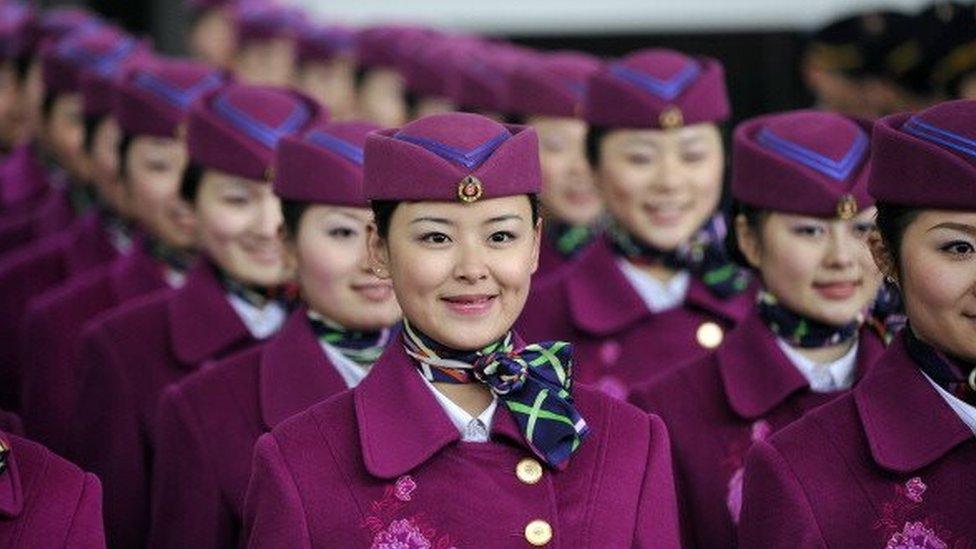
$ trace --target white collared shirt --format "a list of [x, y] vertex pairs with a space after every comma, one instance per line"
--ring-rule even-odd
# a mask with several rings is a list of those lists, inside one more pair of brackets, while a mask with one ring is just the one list
[[809, 382], [812, 391], [818, 393], [826, 393], [844, 390], [851, 388], [855, 380], [859, 342], [855, 342], [845, 355], [833, 361], [826, 363], [817, 363], [801, 354], [798, 350], [791, 346], [783, 339], [777, 338], [777, 343], [789, 360]]
[[418, 371], [418, 374], [432, 392], [452, 423], [460, 432], [462, 442], [488, 442], [492, 419], [497, 407], [498, 399], [494, 394], [491, 404], [476, 418], [471, 415], [444, 395]]
[[336, 348], [328, 343], [320, 342], [321, 347], [329, 360], [343, 379], [347, 387], [351, 389], [355, 387], [366, 377], [372, 366], [363, 366], [350, 359], [344, 355]]
[[286, 309], [279, 303], [271, 301], [261, 308], [255, 307], [243, 299], [229, 292], [227, 296], [229, 302], [254, 338], [262, 340], [276, 333], [288, 316]]
[[624, 259], [618, 259], [617, 263], [621, 271], [652, 313], [657, 313], [667, 311], [679, 307], [684, 303], [691, 281], [691, 274], [687, 271], [679, 271], [666, 282], [661, 282]]
[[946, 402], [953, 411], [958, 415], [965, 425], [971, 429], [976, 436], [976, 407], [965, 402], [946, 391], [924, 373], [922, 372], [923, 376], [929, 381], [938, 393]]

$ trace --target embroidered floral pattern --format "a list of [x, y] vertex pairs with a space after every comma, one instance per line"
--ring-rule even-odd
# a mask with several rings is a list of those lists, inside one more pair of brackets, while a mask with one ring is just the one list
[[408, 508], [418, 487], [413, 477], [407, 474], [398, 478], [393, 484], [386, 486], [383, 496], [370, 504], [368, 513], [362, 524], [372, 535], [371, 549], [456, 549], [454, 543], [449, 535], [438, 531], [426, 518], [423, 513], [417, 512], [410, 513]]
[[396, 498], [402, 501], [411, 501], [411, 495], [416, 488], [416, 484], [410, 475], [404, 475], [397, 480], [394, 487], [394, 494]]
[[431, 543], [416, 526], [406, 519], [395, 520], [384, 530], [376, 534], [373, 540], [371, 548], [375, 549], [427, 549], [431, 548]]
[[922, 481], [920, 477], [914, 477], [907, 481], [904, 486], [905, 492], [905, 497], [916, 503], [922, 503], [923, 499], [922, 496], [927, 489], [927, 485]]
[[742, 495], [744, 471], [744, 456], [753, 443], [764, 440], [772, 434], [772, 427], [764, 420], [760, 420], [753, 423], [750, 429], [750, 440], [748, 444], [736, 446], [731, 453], [734, 470], [728, 482], [726, 504], [734, 524], [738, 524], [742, 505]]
[[898, 532], [891, 536], [886, 545], [886, 549], [945, 549], [949, 546], [940, 539], [932, 529], [928, 528], [921, 522], [909, 522], [904, 525], [902, 531]]

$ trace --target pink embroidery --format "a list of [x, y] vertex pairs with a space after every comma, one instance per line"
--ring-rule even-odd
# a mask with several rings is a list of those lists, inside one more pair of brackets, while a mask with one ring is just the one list
[[618, 342], [610, 340], [603, 343], [600, 347], [599, 352], [600, 358], [604, 365], [611, 365], [617, 362], [621, 354], [622, 348]]
[[733, 448], [732, 459], [735, 463], [735, 468], [728, 482], [726, 504], [731, 517], [734, 524], [738, 524], [741, 512], [744, 469], [744, 456], [751, 444], [757, 441], [763, 441], [772, 434], [772, 427], [764, 420], [760, 420], [753, 423], [750, 430], [750, 444]]
[[411, 495], [416, 488], [416, 484], [410, 475], [404, 475], [397, 480], [395, 486], [395, 497], [401, 501], [411, 501]]
[[922, 503], [923, 499], [922, 496], [927, 489], [926, 484], [922, 481], [920, 477], [915, 477], [905, 482], [905, 497], [916, 503]]
[[375, 549], [430, 549], [431, 545], [430, 541], [424, 536], [422, 532], [407, 519], [395, 520], [384, 530], [376, 534], [373, 540], [371, 548]]
[[902, 532], [896, 532], [888, 541], [886, 545], [886, 549], [945, 549], [949, 546], [939, 538], [933, 530], [928, 528], [921, 522], [907, 522], [904, 526]]
[[625, 385], [618, 379], [612, 376], [603, 376], [597, 380], [596, 387], [602, 392], [607, 395], [620, 400], [627, 399], [628, 391]]

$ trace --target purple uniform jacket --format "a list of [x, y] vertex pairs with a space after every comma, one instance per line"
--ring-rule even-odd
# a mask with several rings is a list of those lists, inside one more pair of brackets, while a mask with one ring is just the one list
[[14, 413], [0, 410], [0, 431], [11, 434], [22, 436], [24, 432], [22, 422], [19, 416]]
[[699, 280], [692, 278], [684, 305], [658, 314], [651, 312], [616, 263], [617, 259], [604, 239], [594, 243], [574, 265], [534, 287], [518, 324], [519, 330], [529, 340], [567, 340], [574, 344], [574, 359], [580, 366], [573, 372], [579, 382], [593, 385], [612, 396], [625, 399], [635, 386], [659, 376], [681, 365], [705, 356], [712, 348], [700, 343], [712, 344], [717, 342], [699, 337], [703, 327], [713, 333], [728, 331], [754, 307], [754, 291], [748, 290], [727, 300], [716, 297]]
[[258, 440], [244, 511], [245, 536], [250, 547], [525, 547], [528, 537], [538, 542], [549, 539], [548, 547], [678, 547], [678, 522], [667, 433], [661, 420], [583, 386], [573, 389], [576, 405], [593, 430], [561, 472], [540, 467], [505, 406], [500, 404], [492, 422], [490, 443], [460, 442], [460, 435], [418, 373], [399, 341], [394, 342], [361, 384], [289, 419]]
[[559, 251], [556, 246], [553, 235], [543, 231], [540, 249], [539, 267], [534, 275], [534, 280], [541, 280], [542, 278], [554, 275], [573, 263], [586, 252], [586, 248], [580, 250], [573, 257], [568, 258]]
[[[689, 547], [730, 547], [735, 545], [735, 526], [741, 510], [743, 465], [746, 453], [754, 441], [762, 440], [799, 418], [809, 410], [847, 392], [817, 393], [810, 390], [808, 382], [778, 346], [775, 336], [754, 311], [731, 334], [717, 351], [703, 359], [674, 371], [635, 392], [633, 402], [648, 411], [659, 415], [667, 425], [671, 438], [684, 543]], [[883, 343], [872, 328], [862, 328], [856, 361], [858, 379], [884, 351]]]
[[36, 443], [14, 436], [0, 433], [0, 441], [10, 451], [6, 458], [6, 467], [0, 475], [0, 547], [39, 549], [98, 549], [106, 547], [101, 510], [101, 490], [98, 479], [94, 475], [88, 474]]
[[244, 498], [250, 473], [252, 449], [259, 436], [289, 417], [324, 399], [347, 389], [345, 382], [327, 357], [311, 329], [305, 308], [294, 312], [279, 334], [267, 344], [213, 364], [168, 389], [160, 401], [156, 446], [168, 450], [156, 454], [153, 469], [153, 516], [149, 546], [164, 548], [206, 547], [211, 548], [233, 548], [239, 545]]
[[0, 263], [0, 310], [4, 311], [0, 323], [0, 388], [0, 407], [17, 410], [19, 406], [19, 387], [21, 338], [24, 314], [31, 299], [62, 283], [72, 276], [106, 264], [118, 255], [118, 251], [110, 242], [99, 216], [93, 212], [78, 220], [67, 233], [44, 239], [36, 244], [4, 256]]
[[21, 209], [0, 217], [0, 255], [14, 251], [44, 238], [56, 235], [69, 228], [76, 219], [76, 215], [69, 201], [69, 191], [65, 188], [51, 187], [48, 191], [42, 194], [37, 201], [30, 204], [28, 208]]
[[976, 436], [928, 382], [907, 353], [900, 335], [851, 393], [817, 409], [763, 443], [757, 443], [747, 456], [744, 486], [744, 503], [740, 525], [740, 544], [745, 547], [812, 547], [967, 548], [976, 546]]
[[163, 290], [136, 299], [103, 315], [88, 325], [81, 336], [76, 372], [80, 380], [68, 456], [100, 476], [105, 489], [105, 514], [109, 543], [114, 547], [142, 547], [147, 536], [149, 513], [149, 491], [157, 401], [164, 388], [196, 370], [203, 362], [228, 356], [254, 344], [255, 340], [229, 302], [212, 266], [202, 260], [188, 275], [185, 285], [178, 290]]
[[30, 306], [23, 323], [21, 371], [21, 413], [31, 438], [46, 445], [55, 452], [66, 452], [71, 419], [75, 408], [76, 385], [75, 358], [82, 330], [86, 323], [101, 314], [132, 299], [167, 287], [160, 264], [147, 253], [142, 245], [136, 244], [129, 253], [118, 258], [107, 266], [84, 273], [35, 299]]
[[43, 198], [51, 189], [47, 179], [47, 173], [46, 169], [35, 153], [32, 145], [25, 144], [17, 147], [5, 158], [0, 166], [0, 216], [6, 216], [15, 212], [29, 211], [37, 206]]

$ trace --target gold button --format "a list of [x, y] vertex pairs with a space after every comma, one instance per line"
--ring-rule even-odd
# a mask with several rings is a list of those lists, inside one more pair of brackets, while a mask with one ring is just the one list
[[524, 458], [518, 462], [516, 469], [516, 475], [519, 480], [525, 484], [532, 485], [536, 484], [543, 477], [543, 469], [540, 463], [536, 460], [532, 458]]
[[551, 540], [553, 535], [552, 528], [549, 523], [544, 520], [539, 519], [531, 522], [525, 527], [525, 535], [526, 539], [531, 545], [539, 547], [548, 544]]
[[706, 322], [700, 325], [696, 333], [697, 342], [704, 348], [711, 349], [718, 347], [722, 342], [724, 338], [724, 331], [719, 325], [713, 322]]

